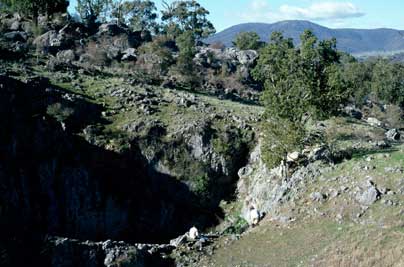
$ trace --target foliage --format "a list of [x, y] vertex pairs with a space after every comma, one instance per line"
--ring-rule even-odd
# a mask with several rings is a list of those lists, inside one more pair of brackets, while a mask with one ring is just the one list
[[236, 219], [232, 224], [231, 226], [227, 228], [224, 232], [224, 234], [241, 234], [247, 230], [249, 225], [248, 224], [248, 223], [244, 218], [239, 215], [238, 215]]
[[262, 130], [264, 134], [262, 141], [262, 154], [263, 160], [268, 168], [273, 168], [279, 165], [284, 160], [284, 164], [288, 153], [301, 150], [302, 146], [302, 141], [305, 135], [304, 129], [302, 125], [296, 122], [293, 122], [285, 118], [275, 117], [271, 117], [263, 123], [263, 128]]
[[204, 173], [203, 175], [197, 176], [192, 179], [193, 185], [193, 192], [201, 198], [207, 198], [209, 194], [210, 179], [207, 173]]
[[188, 31], [183, 33], [176, 39], [176, 43], [179, 49], [179, 52], [177, 60], [177, 67], [180, 73], [184, 75], [191, 75], [194, 73], [195, 65], [193, 61], [193, 59], [196, 53], [195, 44], [195, 39], [193, 33], [190, 31]]
[[98, 20], [102, 19], [102, 14], [106, 14], [108, 7], [109, 9], [109, 0], [77, 0], [77, 5], [76, 9], [79, 15], [83, 21], [90, 25], [93, 24]]
[[305, 123], [310, 117], [317, 118], [326, 118], [336, 113], [340, 105], [349, 99], [348, 83], [344, 80], [339, 61], [339, 54], [336, 48], [336, 39], [328, 40], [319, 42], [311, 31], [306, 30], [301, 36], [301, 47], [297, 50], [290, 39], [285, 39], [282, 34], [276, 32], [272, 34], [270, 43], [260, 51], [260, 57], [252, 73], [253, 77], [258, 81], [264, 84], [265, 90], [262, 97], [262, 101], [265, 107], [264, 135], [265, 135], [263, 154], [268, 167], [273, 167], [285, 160], [288, 152], [292, 152], [299, 147], [304, 136], [304, 129]]
[[377, 96], [379, 100], [383, 101], [385, 103], [389, 103], [398, 104], [404, 107], [404, 65], [397, 63], [391, 63], [386, 60], [380, 59], [375, 64], [373, 68], [371, 88], [373, 93]]
[[64, 0], [0, 0], [0, 5], [11, 11], [20, 13], [24, 15], [32, 16], [36, 26], [39, 14], [44, 14], [50, 16], [56, 13], [65, 12], [67, 11], [68, 1]]
[[159, 76], [166, 74], [170, 66], [175, 63], [170, 47], [172, 42], [172, 40], [166, 36], [160, 35], [154, 38], [152, 42], [149, 42], [142, 45], [138, 50], [141, 56], [137, 63], [142, 69], [149, 73], [154, 73]]
[[259, 35], [255, 32], [240, 32], [236, 37], [233, 43], [238, 49], [243, 50], [257, 50], [261, 47], [263, 43], [260, 40], [260, 39]]
[[157, 9], [154, 2], [147, 0], [130, 0], [132, 1], [117, 0], [112, 3], [111, 16], [117, 20], [121, 24], [125, 24], [129, 26], [133, 31], [147, 31], [152, 32], [156, 34], [159, 32], [159, 25], [157, 22], [158, 14], [156, 13]]
[[162, 12], [162, 20], [164, 23], [164, 32], [174, 38], [185, 32], [192, 32], [195, 39], [199, 40], [199, 39], [207, 37], [212, 34], [215, 33], [215, 29], [213, 25], [207, 18], [209, 11], [202, 7], [197, 1], [193, 0], [189, 0], [185, 1], [175, 1], [171, 4], [166, 3], [168, 2], [163, 1], [164, 8], [165, 8]]
[[404, 65], [401, 63], [390, 62], [388, 59], [377, 58], [362, 62], [356, 62], [356, 61], [345, 64], [343, 70], [343, 74], [344, 78], [351, 88], [351, 92], [356, 105], [361, 106], [369, 99], [378, 102], [382, 102], [386, 104], [394, 104], [404, 106]]
[[357, 61], [345, 64], [343, 70], [344, 74], [344, 78], [347, 82], [351, 91], [351, 94], [353, 98], [355, 103], [359, 106], [363, 105], [370, 92], [371, 85], [372, 71], [371, 67], [368, 65]]
[[47, 109], [47, 114], [52, 117], [56, 119], [57, 121], [62, 123], [63, 122], [67, 120], [74, 112], [75, 111], [71, 108], [63, 106], [61, 103], [54, 103], [56, 104], [49, 105]]

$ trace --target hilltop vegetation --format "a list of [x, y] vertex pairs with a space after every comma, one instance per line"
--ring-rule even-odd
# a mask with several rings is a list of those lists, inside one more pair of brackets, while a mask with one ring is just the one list
[[403, 34], [403, 30], [385, 29], [334, 29], [329, 28], [307, 21], [291, 20], [270, 24], [264, 23], [248, 23], [236, 25], [222, 31], [214, 35], [207, 39], [207, 43], [212, 43], [221, 42], [227, 46], [231, 46], [238, 34], [244, 32], [256, 32], [262, 41], [267, 42], [270, 35], [274, 32], [282, 32], [288, 38], [293, 38], [295, 46], [300, 44], [299, 36], [302, 32], [307, 29], [311, 30], [320, 40], [330, 39], [334, 37], [338, 40], [337, 46], [339, 50], [349, 53], [353, 53], [355, 56], [366, 55], [371, 56], [392, 53], [392, 54], [401, 52], [404, 47], [402, 40]]

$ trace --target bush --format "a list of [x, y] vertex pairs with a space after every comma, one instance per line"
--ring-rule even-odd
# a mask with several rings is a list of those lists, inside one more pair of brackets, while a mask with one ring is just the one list
[[192, 33], [193, 32], [188, 31], [180, 35], [176, 40], [177, 45], [179, 49], [179, 54], [177, 60], [177, 68], [179, 72], [183, 75], [191, 75], [194, 73], [195, 69], [195, 65], [193, 61], [194, 57], [196, 53], [195, 44], [195, 39]]
[[139, 47], [139, 56], [136, 65], [138, 69], [148, 74], [153, 75], [157, 77], [167, 74], [170, 66], [174, 64], [175, 61], [173, 57], [173, 42], [169, 37], [160, 35], [155, 37], [152, 42], [146, 43]]
[[227, 228], [224, 232], [224, 234], [241, 234], [247, 230], [248, 228], [248, 223], [245, 219], [240, 216], [237, 216], [237, 219], [233, 222], [231, 226]]
[[47, 114], [55, 119], [59, 122], [62, 123], [66, 121], [74, 112], [73, 108], [65, 107], [60, 103], [54, 103], [56, 104], [49, 105], [47, 108]]
[[260, 39], [259, 35], [255, 32], [240, 32], [236, 37], [233, 43], [234, 46], [241, 50], [258, 50], [263, 44], [264, 43], [260, 41]]

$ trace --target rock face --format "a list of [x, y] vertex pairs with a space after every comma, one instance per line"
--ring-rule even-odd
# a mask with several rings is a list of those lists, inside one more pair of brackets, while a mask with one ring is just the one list
[[286, 202], [293, 202], [294, 198], [298, 191], [300, 186], [319, 176], [321, 173], [322, 169], [317, 166], [321, 161], [312, 162], [305, 166], [298, 169], [289, 178], [284, 178], [282, 175], [283, 171], [281, 167], [270, 170], [266, 167], [261, 157], [261, 147], [259, 143], [251, 154], [249, 162], [246, 167], [242, 168], [239, 172], [240, 179], [237, 185], [238, 198], [243, 202], [242, 213], [243, 219], [249, 220], [249, 207], [252, 205], [261, 212], [273, 216], [277, 216], [277, 210], [280, 205]]

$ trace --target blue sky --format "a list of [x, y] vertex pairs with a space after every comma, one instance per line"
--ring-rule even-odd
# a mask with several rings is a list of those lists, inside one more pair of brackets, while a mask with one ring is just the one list
[[[210, 11], [209, 19], [212, 21], [218, 31], [219, 31], [236, 24], [248, 22], [265, 22], [270, 23], [282, 20], [291, 19], [302, 19], [311, 21], [332, 28], [392, 28], [404, 30], [404, 0], [328, 0], [324, 1], [318, 0], [198, 0], [202, 5]], [[74, 10], [75, 0], [71, 0], [69, 10]], [[161, 0], [155, 0], [156, 5], [161, 8]], [[169, 0], [166, 2], [173, 2]]]

